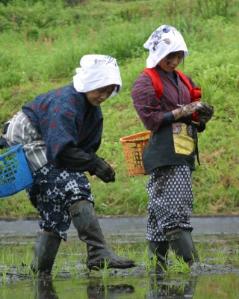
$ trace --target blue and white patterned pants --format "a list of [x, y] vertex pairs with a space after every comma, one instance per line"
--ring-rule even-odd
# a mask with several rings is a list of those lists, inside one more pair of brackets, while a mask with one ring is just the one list
[[34, 173], [34, 182], [32, 188], [28, 190], [30, 199], [35, 205], [40, 213], [41, 219], [39, 223], [41, 229], [52, 231], [58, 235], [63, 239], [66, 240], [67, 236], [66, 230], [67, 231], [71, 222], [71, 217], [68, 210], [72, 204], [80, 200], [88, 200], [94, 203], [94, 199], [91, 193], [90, 184], [85, 174], [80, 172], [75, 172], [64, 169], [55, 168], [52, 164], [47, 164]]
[[146, 239], [152, 241], [166, 241], [165, 231], [177, 228], [182, 228], [192, 230], [192, 227], [190, 223], [190, 219], [192, 211], [193, 200], [191, 176], [191, 171], [189, 167], [185, 165], [180, 165], [176, 166], [169, 166], [155, 169], [150, 177], [147, 187], [149, 197], [148, 210], [148, 217]]

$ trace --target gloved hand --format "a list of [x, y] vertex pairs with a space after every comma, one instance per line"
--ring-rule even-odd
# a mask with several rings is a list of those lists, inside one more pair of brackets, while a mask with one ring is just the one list
[[182, 117], [186, 117], [191, 115], [195, 112], [196, 112], [200, 109], [201, 105], [201, 103], [197, 101], [186, 105], [184, 105], [181, 107], [181, 111]]
[[191, 116], [192, 114], [200, 109], [201, 105], [201, 103], [197, 101], [186, 105], [184, 105], [179, 108], [172, 111], [172, 112], [174, 116], [175, 120], [177, 120], [183, 117]]
[[115, 181], [115, 173], [114, 169], [110, 166], [111, 165], [104, 160], [104, 159], [97, 156], [96, 156], [94, 160], [94, 167], [88, 172], [92, 175], [95, 175], [100, 178], [100, 179], [106, 183]]
[[198, 111], [200, 122], [204, 123], [204, 124], [208, 122], [211, 118], [213, 116], [214, 110], [213, 106], [210, 105], [205, 103], [201, 103], [201, 106], [199, 110]]

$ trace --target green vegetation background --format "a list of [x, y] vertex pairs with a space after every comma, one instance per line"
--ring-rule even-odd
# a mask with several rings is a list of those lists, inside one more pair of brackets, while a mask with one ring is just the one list
[[[102, 215], [146, 215], [147, 197], [145, 186], [148, 176], [128, 177], [119, 138], [134, 133], [144, 130], [133, 108], [130, 93], [132, 84], [144, 67], [147, 54], [142, 45], [153, 30], [164, 23], [176, 26], [183, 34], [191, 54], [180, 68], [203, 87], [203, 100], [215, 106], [215, 115], [208, 125], [206, 132], [202, 133], [199, 140], [201, 164], [193, 174], [193, 186], [195, 198], [194, 214], [237, 213], [239, 205], [239, 110], [238, 100], [239, 78], [238, 66], [239, 58], [238, 44], [239, 28], [239, 0], [188, 0], [116, 1], [44, 0], [40, 1], [28, 0], [4, 0], [0, 4], [0, 124], [4, 122], [20, 109], [22, 104], [32, 99], [37, 95], [70, 82], [81, 56], [88, 53], [108, 54], [116, 57], [120, 65], [123, 81], [123, 89], [119, 96], [105, 102], [102, 106], [104, 117], [104, 134], [99, 154], [114, 165], [117, 175], [117, 181], [113, 184], [104, 184], [96, 178], [90, 178], [96, 201], [97, 212]], [[0, 200], [0, 217], [29, 217], [37, 214], [27, 199], [26, 193], [22, 192], [10, 198]]]

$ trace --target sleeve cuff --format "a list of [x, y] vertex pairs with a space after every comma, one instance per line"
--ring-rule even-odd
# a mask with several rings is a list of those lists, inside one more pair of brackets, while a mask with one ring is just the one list
[[174, 121], [174, 116], [172, 112], [168, 112], [164, 113], [163, 123], [162, 121], [163, 125], [167, 125], [173, 123]]

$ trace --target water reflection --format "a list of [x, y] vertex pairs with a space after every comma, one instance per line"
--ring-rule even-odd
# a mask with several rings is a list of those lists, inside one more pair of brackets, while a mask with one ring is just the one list
[[52, 281], [49, 279], [43, 279], [24, 281], [26, 280], [10, 283], [0, 284], [0, 299], [24, 298], [47, 299], [56, 299], [60, 298], [69, 299], [134, 299], [171, 299], [175, 298], [180, 299], [186, 298], [209, 299], [223, 299], [227, 298], [234, 299], [238, 299], [239, 289], [239, 279], [238, 272], [233, 274], [217, 275], [219, 274], [192, 276], [184, 276], [182, 273], [172, 277], [162, 277], [154, 275], [147, 276], [143, 275], [138, 276], [116, 277], [93, 277], [69, 279], [57, 279]]
[[[94, 279], [95, 280], [90, 280], [88, 285], [87, 286], [87, 298], [90, 299], [112, 299], [123, 298], [122, 296], [126, 294], [130, 294], [134, 293], [134, 288], [132, 285], [126, 284], [118, 284], [114, 285], [108, 284], [104, 284], [102, 280], [98, 280]], [[52, 280], [50, 276], [42, 276], [36, 280], [36, 294], [35, 298], [38, 299], [57, 299], [59, 298], [55, 290]]]
[[197, 278], [195, 277], [191, 277], [187, 280], [170, 279], [170, 280], [164, 278], [163, 276], [159, 275], [151, 275], [150, 278], [150, 282], [148, 294], [146, 298], [149, 299], [155, 299], [178, 298], [176, 299], [185, 298], [193, 298], [193, 296], [195, 292], [197, 282]]
[[57, 299], [60, 297], [58, 297], [54, 287], [53, 285], [52, 278], [47, 276], [45, 277], [39, 277], [36, 281], [36, 294], [35, 298], [38, 299]]
[[130, 294], [134, 293], [134, 287], [131, 285], [127, 284], [107, 285], [102, 284], [102, 281], [98, 281], [92, 280], [94, 281], [90, 281], [89, 286], [88, 284], [87, 291], [88, 299], [104, 299], [108, 298], [110, 299], [123, 298], [122, 296], [125, 294]]

